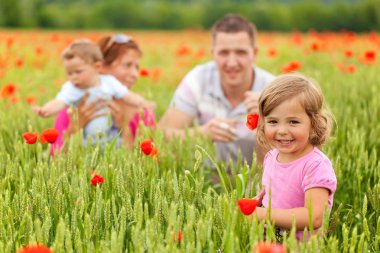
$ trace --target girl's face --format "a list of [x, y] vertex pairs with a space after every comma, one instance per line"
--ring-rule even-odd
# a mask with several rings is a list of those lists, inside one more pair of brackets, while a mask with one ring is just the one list
[[130, 88], [135, 84], [138, 78], [139, 74], [139, 67], [141, 55], [137, 50], [131, 49], [126, 51], [123, 55], [119, 56], [111, 65], [103, 67], [102, 73], [112, 75], [120, 81], [124, 85]]
[[313, 147], [309, 142], [309, 138], [312, 128], [310, 119], [302, 105], [300, 103], [297, 97], [293, 97], [293, 98], [286, 100], [273, 109], [268, 115], [264, 117], [264, 132], [267, 140], [271, 146], [279, 150], [279, 155], [277, 159], [280, 162], [284, 163], [293, 161], [303, 156], [312, 151]]

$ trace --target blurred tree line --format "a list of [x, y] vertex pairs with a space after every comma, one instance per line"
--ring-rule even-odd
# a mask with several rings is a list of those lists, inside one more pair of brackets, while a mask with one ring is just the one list
[[167, 0], [110, 0], [106, 1], [98, 0], [0, 0], [0, 26], [5, 27], [77, 29], [120, 29], [124, 28], [147, 29], [172, 29], [195, 28], [209, 28], [218, 19], [228, 13], [234, 13], [243, 15], [255, 23], [260, 30], [275, 31], [287, 31], [295, 29], [303, 31], [313, 28], [317, 30], [335, 30], [346, 29], [354, 31], [366, 31], [375, 30], [380, 31], [380, 0], [351, 0], [331, 1], [307, 0], [303, 1], [289, 0]]

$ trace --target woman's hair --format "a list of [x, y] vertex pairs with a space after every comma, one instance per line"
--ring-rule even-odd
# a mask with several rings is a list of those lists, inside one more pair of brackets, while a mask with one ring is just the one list
[[99, 61], [103, 61], [103, 55], [98, 45], [89, 40], [85, 39], [78, 39], [80, 40], [76, 40], [70, 44], [67, 48], [65, 48], [62, 54], [62, 58], [65, 60], [69, 60], [75, 58], [73, 57], [78, 57], [88, 64], [93, 64]]
[[[111, 36], [105, 36], [99, 39], [98, 44], [103, 54], [104, 59], [103, 63], [106, 67], [110, 65], [121, 56], [125, 54], [128, 50], [136, 50], [142, 56], [142, 52], [138, 44], [132, 39], [126, 35], [122, 34], [115, 34]], [[119, 36], [125, 36], [126, 40], [118, 42], [115, 38]]]
[[311, 132], [309, 138], [309, 143], [316, 147], [323, 145], [328, 139], [332, 130], [333, 116], [327, 108], [325, 108], [323, 95], [318, 84], [314, 80], [299, 74], [285, 74], [278, 77], [267, 86], [262, 93], [259, 99], [259, 120], [257, 132], [257, 141], [266, 148], [270, 148], [265, 136], [264, 131], [265, 121], [265, 117], [269, 115], [273, 109], [286, 100], [296, 97], [305, 110], [311, 121]]

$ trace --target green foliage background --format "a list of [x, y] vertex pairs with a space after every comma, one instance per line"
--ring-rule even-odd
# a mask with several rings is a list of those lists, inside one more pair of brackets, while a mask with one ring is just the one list
[[241, 0], [237, 1], [227, 0], [188, 1], [182, 0], [144, 0], [140, 1], [132, 0], [127, 1], [123, 0], [103, 1], [97, 0], [0, 0], [0, 26], [7, 27], [51, 28], [80, 29], [116, 29], [120, 28], [153, 29], [209, 28], [215, 21], [228, 13], [235, 13], [243, 15], [255, 23], [260, 30], [281, 31], [288, 31], [294, 29], [305, 31], [311, 28], [318, 30], [333, 30], [348, 29], [354, 31], [368, 31], [375, 30], [380, 31], [380, 2], [376, 0], [350, 1], [320, 1], [316, 0], [298, 1], [281, 1]]

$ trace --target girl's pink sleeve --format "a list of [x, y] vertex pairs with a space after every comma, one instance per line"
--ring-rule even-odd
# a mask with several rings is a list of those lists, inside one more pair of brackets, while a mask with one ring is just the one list
[[50, 155], [51, 154], [52, 155], [56, 152], [57, 152], [62, 148], [63, 144], [63, 136], [67, 129], [68, 129], [70, 122], [70, 118], [68, 112], [67, 114], [67, 109], [65, 109], [58, 113], [58, 114], [55, 120], [54, 127], [59, 133], [58, 137], [56, 141], [51, 147]]

